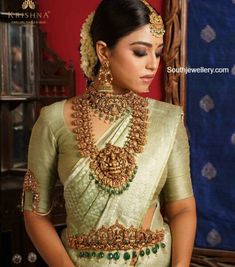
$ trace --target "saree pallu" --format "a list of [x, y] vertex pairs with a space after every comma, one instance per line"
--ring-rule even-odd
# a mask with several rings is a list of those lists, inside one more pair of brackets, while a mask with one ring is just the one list
[[[37, 195], [41, 195], [35, 208], [32, 190], [26, 190], [25, 197], [24, 209], [44, 213], [50, 209], [54, 180], [49, 178], [41, 178], [40, 172], [34, 164], [35, 150], [43, 152], [43, 144], [35, 141], [39, 128], [45, 132], [45, 123], [49, 129], [41, 138], [49, 138], [52, 143], [46, 158], [47, 177], [54, 175], [54, 169], [58, 169], [59, 176], [64, 186], [64, 194], [67, 217], [67, 227], [62, 234], [63, 243], [75, 265], [81, 267], [130, 266], [134, 249], [125, 250], [120, 247], [110, 251], [104, 248], [96, 251], [92, 248], [85, 251], [72, 247], [69, 240], [74, 237], [80, 238], [86, 236], [92, 239], [92, 233], [106, 229], [106, 233], [110, 230], [112, 226], [118, 225], [127, 231], [131, 228], [137, 231], [141, 231], [141, 226], [146, 213], [153, 203], [156, 207], [149, 230], [153, 233], [160, 231], [164, 232], [164, 240], [158, 244], [157, 254], [153, 247], [144, 246], [135, 266], [157, 267], [169, 267], [171, 254], [171, 237], [169, 226], [164, 221], [160, 211], [160, 197], [168, 201], [174, 201], [192, 196], [189, 166], [188, 144], [186, 132], [183, 124], [181, 108], [155, 100], [149, 100], [149, 115], [147, 141], [143, 153], [136, 155], [138, 170], [128, 189], [120, 195], [112, 195], [98, 187], [95, 182], [90, 178], [89, 159], [79, 157], [79, 152], [71, 149], [75, 142], [66, 128], [63, 116], [63, 110], [64, 102], [60, 102], [43, 109], [41, 116], [45, 118], [35, 126], [31, 139], [29, 153], [29, 168], [33, 174], [38, 184], [38, 190]], [[109, 142], [114, 145], [122, 147], [128, 134], [131, 116], [127, 114], [115, 122], [96, 143], [100, 150]], [[58, 119], [52, 123], [47, 114], [56, 114]], [[57, 114], [61, 114], [61, 118], [59, 119]], [[68, 161], [69, 156], [74, 158]], [[44, 125], [40, 127], [43, 121]], [[101, 233], [104, 237], [105, 233]]]

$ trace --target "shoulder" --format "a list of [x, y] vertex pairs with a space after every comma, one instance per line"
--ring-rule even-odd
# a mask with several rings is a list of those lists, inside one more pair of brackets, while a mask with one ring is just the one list
[[44, 118], [45, 119], [50, 119], [48, 118], [53, 117], [59, 114], [57, 113], [59, 112], [63, 112], [64, 105], [66, 101], [67, 100], [61, 100], [63, 101], [59, 101], [54, 103], [47, 106], [45, 106], [41, 109], [40, 114], [40, 116]]
[[50, 121], [51, 119], [55, 119], [59, 116], [58, 115], [62, 113], [63, 114], [64, 105], [66, 101], [67, 100], [61, 100], [63, 101], [56, 102], [47, 106], [45, 106], [41, 109], [40, 113], [40, 117], [46, 121]]
[[180, 106], [175, 105], [161, 101], [149, 98], [148, 100], [149, 104], [149, 109], [153, 116], [159, 116], [165, 118], [165, 119], [170, 118], [178, 118], [183, 116], [184, 112], [183, 113], [183, 108]]
[[37, 121], [37, 124], [41, 124], [45, 126], [48, 126], [52, 130], [56, 130], [60, 128], [64, 125], [64, 106], [66, 102], [66, 100], [62, 100], [49, 105], [42, 108], [40, 112], [40, 115]]
[[156, 132], [157, 132], [166, 138], [167, 136], [171, 138], [175, 139], [176, 133], [177, 133], [177, 129], [182, 128], [183, 130], [183, 118], [184, 114], [183, 109], [181, 106], [179, 106], [164, 102], [152, 99], [149, 99], [149, 126], [152, 131], [153, 136], [155, 136]]

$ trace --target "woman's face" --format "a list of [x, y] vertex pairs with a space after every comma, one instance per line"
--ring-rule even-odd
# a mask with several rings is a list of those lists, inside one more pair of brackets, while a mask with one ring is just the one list
[[162, 53], [163, 47], [163, 37], [155, 37], [150, 31], [149, 25], [145, 25], [127, 36], [123, 37], [116, 45], [113, 49], [109, 51], [108, 55], [110, 64], [110, 68], [113, 76], [113, 87], [115, 92], [120, 93], [130, 90], [137, 93], [145, 93], [149, 92], [149, 87], [157, 71], [159, 65], [160, 57]]

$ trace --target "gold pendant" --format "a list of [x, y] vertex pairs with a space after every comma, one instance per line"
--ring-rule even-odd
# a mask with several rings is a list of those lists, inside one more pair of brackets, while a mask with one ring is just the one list
[[[137, 153], [142, 153], [146, 142], [148, 122], [148, 100], [136, 95], [131, 92], [125, 95], [114, 95], [97, 93], [93, 90], [89, 90], [81, 97], [77, 97], [73, 103], [73, 110], [75, 111], [72, 115], [74, 119], [73, 124], [75, 127], [73, 130], [76, 135], [78, 148], [81, 156], [90, 158], [90, 179], [95, 181], [96, 185], [110, 194], [117, 195], [128, 189], [130, 184], [134, 178], [137, 171], [136, 161], [135, 158]], [[99, 151], [95, 144], [94, 137], [92, 133], [92, 126], [90, 114], [90, 108], [96, 109], [102, 114], [103, 112], [106, 116], [119, 117], [124, 112], [130, 112], [131, 118], [131, 123], [129, 133], [122, 148], [111, 144], [107, 144], [104, 149]], [[103, 98], [107, 99], [103, 103], [102, 98]]]
[[90, 166], [92, 171], [91, 178], [96, 180], [96, 182], [101, 188], [106, 190], [108, 193], [115, 194], [120, 194], [129, 187], [129, 183], [133, 180], [137, 170], [135, 159], [133, 154], [128, 153], [126, 149], [115, 146], [111, 144], [107, 144], [104, 149], [100, 150], [94, 160], [91, 161]]

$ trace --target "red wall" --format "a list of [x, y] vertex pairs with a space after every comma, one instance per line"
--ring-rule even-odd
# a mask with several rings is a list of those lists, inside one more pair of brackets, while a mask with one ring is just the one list
[[[78, 94], [84, 91], [85, 87], [85, 81], [82, 73], [80, 69], [80, 60], [78, 51], [80, 35], [80, 31], [82, 24], [89, 13], [94, 10], [97, 5], [100, 1], [96, 0], [72, 0], [68, 1], [60, 0], [58, 5], [58, 1], [50, 0], [43, 1], [41, 0], [39, 2], [40, 8], [42, 12], [46, 11], [47, 13], [49, 10], [49, 16], [45, 24], [41, 25], [42, 30], [47, 32], [47, 40], [48, 44], [63, 60], [67, 62], [72, 61], [76, 71], [76, 91]], [[157, 76], [154, 80], [151, 86], [151, 91], [149, 96], [156, 99], [162, 99], [162, 88], [163, 70], [162, 65], [159, 69]], [[163, 9], [163, 0], [151, 0], [150, 3], [154, 5], [161, 14]]]

